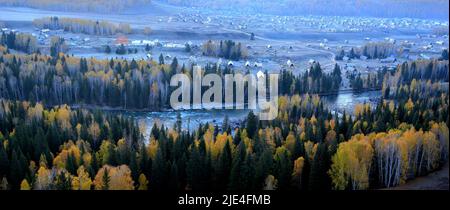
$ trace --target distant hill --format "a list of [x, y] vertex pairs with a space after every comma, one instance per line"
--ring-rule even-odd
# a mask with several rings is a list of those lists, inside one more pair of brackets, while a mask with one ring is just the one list
[[229, 9], [250, 12], [258, 12], [285, 15], [299, 15], [297, 14], [312, 15], [365, 16], [382, 17], [405, 17], [435, 19], [449, 19], [449, 0], [275, 0], [186, 0], [159, 0], [173, 5], [184, 6], [190, 6], [220, 9]]
[[53, 10], [63, 11], [84, 12], [90, 12], [113, 13], [119, 13], [124, 11], [130, 8], [135, 8], [138, 6], [150, 5], [151, 0], [0, 0], [0, 6], [15, 6], [28, 7], [40, 9]]

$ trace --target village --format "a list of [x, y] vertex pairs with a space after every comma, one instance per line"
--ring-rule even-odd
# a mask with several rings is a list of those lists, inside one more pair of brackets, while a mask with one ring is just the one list
[[[448, 189], [449, 28], [448, 1], [438, 0], [191, 0], [97, 0], [93, 1], [45, 0], [0, 0], [0, 190], [137, 190], [187, 192], [169, 200], [179, 206], [234, 206], [252, 204], [262, 205], [271, 204], [269, 191], [275, 190], [291, 193], [335, 190]], [[197, 192], [257, 192], [264, 189], [264, 194], [246, 195], [223, 195], [223, 201], [217, 197], [191, 194]], [[297, 207], [299, 201], [289, 198]], [[318, 200], [328, 200], [324, 194]]]
[[[43, 53], [49, 53], [50, 39], [54, 36], [63, 37], [68, 49], [67, 54], [81, 57], [108, 58], [141, 59], [158, 60], [161, 54], [166, 62], [170, 62], [176, 57], [180, 63], [205, 65], [211, 63], [232, 68], [241, 71], [249, 71], [254, 73], [264, 70], [277, 73], [280, 69], [288, 69], [296, 73], [301, 73], [308, 69], [312, 63], [319, 62], [325, 71], [331, 71], [336, 63], [342, 66], [347, 77], [351, 74], [370, 74], [385, 68], [392, 69], [402, 62], [420, 59], [427, 59], [440, 56], [443, 50], [448, 48], [448, 22], [407, 18], [388, 18], [313, 16], [294, 16], [230, 14], [229, 12], [222, 14], [218, 11], [202, 10], [194, 8], [185, 8], [169, 12], [160, 12], [154, 15], [142, 15], [132, 21], [127, 16], [113, 15], [102, 16], [103, 19], [117, 24], [125, 22], [131, 26], [132, 32], [128, 34], [119, 34], [104, 36], [70, 32], [62, 29], [55, 30], [35, 27], [32, 23], [36, 18], [55, 15], [65, 16], [59, 12], [50, 12], [44, 15], [41, 11], [35, 11], [28, 17], [17, 16], [20, 10], [11, 10], [7, 8], [0, 9], [5, 11], [0, 14], [0, 20], [3, 24], [2, 33], [16, 32], [28, 33], [37, 38], [39, 47]], [[205, 56], [203, 52], [204, 43], [209, 40], [218, 41], [231, 40], [244, 46], [248, 54], [244, 59], [232, 60], [211, 56]], [[382, 58], [371, 59], [363, 55], [356, 57], [343, 56], [339, 59], [335, 59], [340, 53], [360, 49], [370, 43], [392, 43], [393, 49], [391, 54]], [[127, 50], [123, 53], [116, 53], [121, 44]], [[80, 18], [88, 18], [90, 14], [79, 14]], [[348, 88], [349, 84], [345, 78], [343, 88]], [[145, 28], [151, 28], [151, 32], [144, 33]], [[74, 15], [69, 13], [69, 17]]]

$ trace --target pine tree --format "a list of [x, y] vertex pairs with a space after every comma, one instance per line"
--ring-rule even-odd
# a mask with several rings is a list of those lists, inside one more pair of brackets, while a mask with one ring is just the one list
[[245, 142], [241, 141], [238, 146], [235, 152], [232, 162], [232, 167], [230, 173], [228, 188], [228, 190], [239, 190], [243, 188], [242, 183], [244, 179], [242, 169], [244, 165], [245, 167], [246, 151], [246, 147]]
[[0, 139], [0, 177], [3, 177], [7, 175], [9, 171], [9, 160], [6, 152], [3, 146], [3, 143]]
[[152, 169], [150, 181], [150, 188], [157, 191], [159, 190], [163, 190], [166, 185], [167, 171], [167, 165], [163, 156], [163, 151], [162, 153], [161, 147], [158, 147], [154, 161], [152, 163]]
[[137, 183], [139, 178], [139, 170], [137, 162], [136, 154], [133, 149], [130, 153], [130, 156], [129, 167], [131, 171], [131, 175], [133, 179], [134, 181], [135, 179], [135, 183]]
[[20, 151], [20, 149], [18, 153], [16, 150], [13, 150], [10, 164], [10, 168], [9, 172], [10, 172], [9, 178], [11, 186], [14, 188], [12, 189], [17, 189], [19, 186], [22, 179], [24, 178], [25, 174], [25, 170], [26, 166], [23, 165], [23, 161], [21, 158], [21, 156], [23, 156]]
[[164, 57], [162, 53], [161, 53], [159, 57], [159, 65], [161, 65], [165, 64]]
[[330, 178], [327, 173], [330, 167], [330, 159], [329, 154], [328, 154], [326, 145], [324, 143], [320, 143], [322, 144], [319, 144], [316, 152], [311, 166], [309, 182], [309, 190], [319, 191], [330, 190], [331, 188], [331, 182]]
[[68, 172], [72, 174], [76, 174], [76, 170], [77, 168], [75, 159], [72, 154], [69, 154], [66, 160], [66, 168]]
[[109, 169], [105, 167], [104, 172], [102, 178], [102, 184], [103, 182], [101, 189], [104, 190], [109, 190], [110, 185], [110, 181], [111, 179], [109, 175]]
[[151, 172], [152, 168], [151, 164], [151, 160], [148, 156], [148, 154], [145, 146], [141, 146], [141, 150], [139, 154], [139, 167], [141, 171], [146, 177], [150, 177]]
[[62, 171], [57, 175], [56, 182], [55, 186], [57, 190], [71, 190], [71, 181], [72, 183], [70, 176], [67, 176], [69, 175]]
[[291, 179], [292, 169], [292, 160], [291, 162], [289, 151], [283, 147], [279, 147], [276, 151], [274, 158], [274, 175], [278, 181], [278, 189], [282, 190], [286, 190], [289, 189]]
[[269, 174], [273, 164], [273, 159], [272, 152], [268, 149], [266, 147], [260, 156], [256, 166], [254, 180], [255, 178], [255, 184], [254, 189], [258, 190], [262, 189], [264, 186], [264, 182], [266, 178]]
[[210, 171], [208, 162], [208, 158], [206, 157], [205, 146], [203, 139], [197, 148], [196, 146], [191, 147], [191, 152], [189, 160], [186, 167], [187, 174], [187, 178], [188, 186], [193, 190], [206, 190], [211, 186], [208, 186], [210, 177], [209, 175]]
[[178, 168], [176, 162], [175, 162], [171, 164], [169, 178], [169, 189], [172, 191], [176, 191], [180, 190], [180, 186], [178, 172]]
[[219, 156], [218, 162], [217, 163], [217, 167], [215, 171], [216, 182], [217, 184], [216, 188], [219, 190], [225, 190], [227, 186], [228, 182], [229, 175], [231, 168], [231, 152], [230, 148], [229, 141], [226, 141], [225, 145], [222, 150]]
[[256, 116], [254, 115], [253, 111], [250, 111], [247, 117], [247, 123], [246, 127], [247, 133], [250, 138], [253, 138], [256, 133], [258, 124], [258, 120]]

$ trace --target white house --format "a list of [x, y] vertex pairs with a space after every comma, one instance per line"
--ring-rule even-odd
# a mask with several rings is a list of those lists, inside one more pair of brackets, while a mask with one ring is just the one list
[[262, 63], [255, 62], [254, 65], [254, 67], [262, 68], [263, 64], [262, 66]]
[[292, 67], [294, 67], [294, 64], [290, 61], [292, 60], [288, 60], [287, 62], [287, 66]]
[[249, 61], [246, 61], [245, 65], [246, 67], [250, 67], [251, 66]]

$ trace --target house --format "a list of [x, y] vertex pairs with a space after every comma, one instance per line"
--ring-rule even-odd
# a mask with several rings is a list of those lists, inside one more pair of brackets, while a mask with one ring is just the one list
[[428, 45], [426, 45], [422, 47], [424, 50], [429, 50], [433, 48], [434, 47], [430, 44]]
[[292, 67], [294, 67], [294, 64], [290, 61], [292, 60], [288, 60], [287, 62], [287, 66]]
[[262, 68], [263, 64], [262, 66], [262, 63], [255, 62], [254, 65], [254, 67], [261, 68]]
[[260, 78], [264, 78], [265, 74], [261, 71], [259, 71], [258, 70], [257, 75], [258, 80]]
[[250, 67], [251, 66], [249, 61], [246, 61], [245, 65], [246, 67]]

